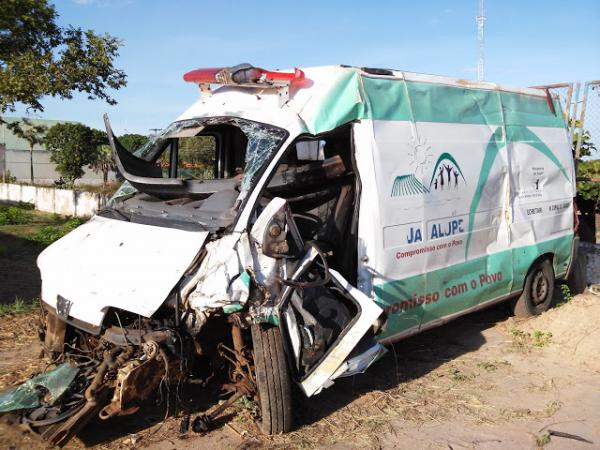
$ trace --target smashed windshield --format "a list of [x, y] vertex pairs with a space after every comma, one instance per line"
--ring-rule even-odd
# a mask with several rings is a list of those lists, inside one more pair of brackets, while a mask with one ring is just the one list
[[[239, 118], [223, 117], [191, 119], [176, 122], [172, 124], [133, 153], [138, 158], [154, 165], [153, 173], [145, 176], [146, 180], [179, 179], [187, 186], [190, 194], [202, 192], [210, 193], [233, 186], [239, 191], [238, 204], [244, 199], [256, 180], [261, 169], [279, 147], [287, 135], [285, 130], [268, 125]], [[127, 174], [123, 174], [128, 181], [117, 192], [107, 205], [112, 207], [118, 200], [132, 195], [139, 191], [146, 192], [143, 185], [132, 181]]]

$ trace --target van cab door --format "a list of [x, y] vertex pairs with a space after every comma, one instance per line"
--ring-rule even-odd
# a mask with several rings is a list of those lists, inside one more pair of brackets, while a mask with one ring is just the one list
[[296, 381], [308, 397], [332, 384], [333, 379], [362, 372], [386, 351], [375, 339], [376, 321], [383, 311], [368, 297], [353, 286], [338, 272], [328, 266], [327, 255], [315, 242], [302, 242], [288, 205], [284, 199], [276, 197], [268, 204], [254, 224], [250, 234], [252, 250], [261, 262], [259, 266], [264, 269], [263, 280], [274, 300], [272, 304], [276, 311], [282, 333], [286, 338], [288, 362]]

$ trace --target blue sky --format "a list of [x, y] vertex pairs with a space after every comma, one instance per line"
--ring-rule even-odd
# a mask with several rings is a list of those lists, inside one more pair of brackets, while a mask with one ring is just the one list
[[[197, 86], [182, 81], [183, 73], [194, 68], [234, 65], [245, 61], [268, 69], [335, 64], [391, 68], [476, 79], [477, 46], [475, 18], [479, 1], [316, 1], [225, 1], [211, 2], [184, 0], [56, 0], [60, 25], [72, 25], [112, 34], [124, 41], [116, 65], [128, 74], [128, 86], [114, 93], [119, 105], [110, 106], [101, 101], [89, 101], [83, 95], [66, 102], [47, 98], [42, 118], [76, 120], [98, 128], [102, 128], [102, 114], [108, 111], [115, 131], [147, 133], [150, 128], [163, 128], [197, 98]], [[486, 80], [520, 86], [569, 81], [582, 81], [600, 78], [600, 0], [564, 1], [486, 0]]]

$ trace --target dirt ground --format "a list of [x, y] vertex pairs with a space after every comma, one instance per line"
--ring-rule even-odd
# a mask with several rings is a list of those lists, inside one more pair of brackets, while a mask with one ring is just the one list
[[[600, 297], [587, 293], [572, 298], [569, 302], [533, 319], [519, 320], [510, 317], [503, 305], [475, 314], [397, 344], [364, 375], [342, 381], [310, 400], [296, 399], [297, 430], [284, 436], [264, 437], [259, 434], [246, 408], [240, 406], [207, 435], [179, 434], [180, 417], [163, 420], [166, 405], [153, 406], [133, 416], [91, 423], [67, 448], [93, 447], [114, 449], [145, 448], [164, 450], [202, 448], [318, 448], [339, 449], [376, 448], [459, 449], [464, 448], [499, 449], [514, 448], [585, 449], [600, 448], [600, 347], [599, 343]], [[0, 317], [0, 390], [44, 368], [36, 338], [36, 315]], [[0, 448], [44, 448], [38, 442], [4, 425], [0, 430]], [[572, 434], [593, 442], [589, 443], [547, 434], [551, 431]], [[183, 390], [183, 403], [191, 396], [200, 397], [202, 392], [193, 393]]]
[[[40, 275], [36, 262], [38, 256], [45, 246], [33, 239], [44, 227], [59, 227], [68, 221], [67, 217], [26, 209], [19, 208], [26, 219], [25, 223], [11, 224], [0, 224], [0, 304], [5, 304], [13, 302], [17, 299], [29, 300], [39, 298], [41, 286]], [[0, 203], [0, 208], [11, 206], [6, 204]]]
[[[400, 342], [363, 375], [341, 381], [310, 400], [295, 396], [296, 430], [286, 436], [262, 437], [251, 418], [251, 405], [240, 404], [216, 425], [216, 429], [205, 435], [179, 433], [181, 415], [165, 419], [167, 403], [173, 413], [175, 401], [174, 395], [159, 397], [135, 415], [90, 423], [66, 448], [130, 449], [141, 448], [161, 450], [207, 448], [221, 449], [288, 448], [314, 448], [335, 450], [372, 448], [385, 449], [536, 449], [600, 449], [600, 296], [588, 293], [563, 299], [565, 303], [536, 318], [521, 321], [510, 317], [504, 304], [467, 316], [444, 326]], [[38, 315], [34, 313], [0, 316], [0, 392], [45, 369], [38, 340]], [[0, 231], [0, 243], [11, 252], [0, 256], [0, 302], [12, 301], [15, 297], [30, 298], [39, 296], [39, 278], [34, 259], [42, 248], [7, 228]], [[30, 436], [0, 423], [0, 449], [42, 449], [44, 445]], [[195, 414], [207, 410], [216, 400], [216, 393], [185, 387], [179, 394], [181, 404]], [[593, 283], [600, 283], [600, 246], [588, 247], [588, 278]], [[551, 432], [569, 433], [592, 442], [584, 442], [551, 434]]]
[[[0, 229], [0, 247], [7, 250], [0, 253], [0, 303], [8, 303], [13, 301], [17, 298], [31, 299], [39, 297], [41, 286], [39, 270], [37, 269], [36, 260], [43, 247], [33, 242], [5, 232]], [[9, 228], [5, 226], [0, 228]]]

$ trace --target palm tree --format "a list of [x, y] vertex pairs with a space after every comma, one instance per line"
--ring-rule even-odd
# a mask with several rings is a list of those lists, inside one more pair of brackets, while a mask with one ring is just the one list
[[40, 125], [35, 125], [28, 119], [23, 119], [22, 122], [14, 122], [8, 125], [8, 128], [18, 137], [28, 142], [30, 153], [30, 180], [31, 184], [34, 184], [33, 153], [33, 149], [35, 145], [39, 145], [43, 143], [45, 134], [47, 127]]
[[94, 162], [90, 166], [95, 173], [102, 172], [103, 176], [103, 183], [105, 187], [108, 183], [108, 176], [110, 171], [116, 171], [116, 164], [113, 157], [112, 151], [110, 146], [105, 144], [98, 147], [97, 156]]

